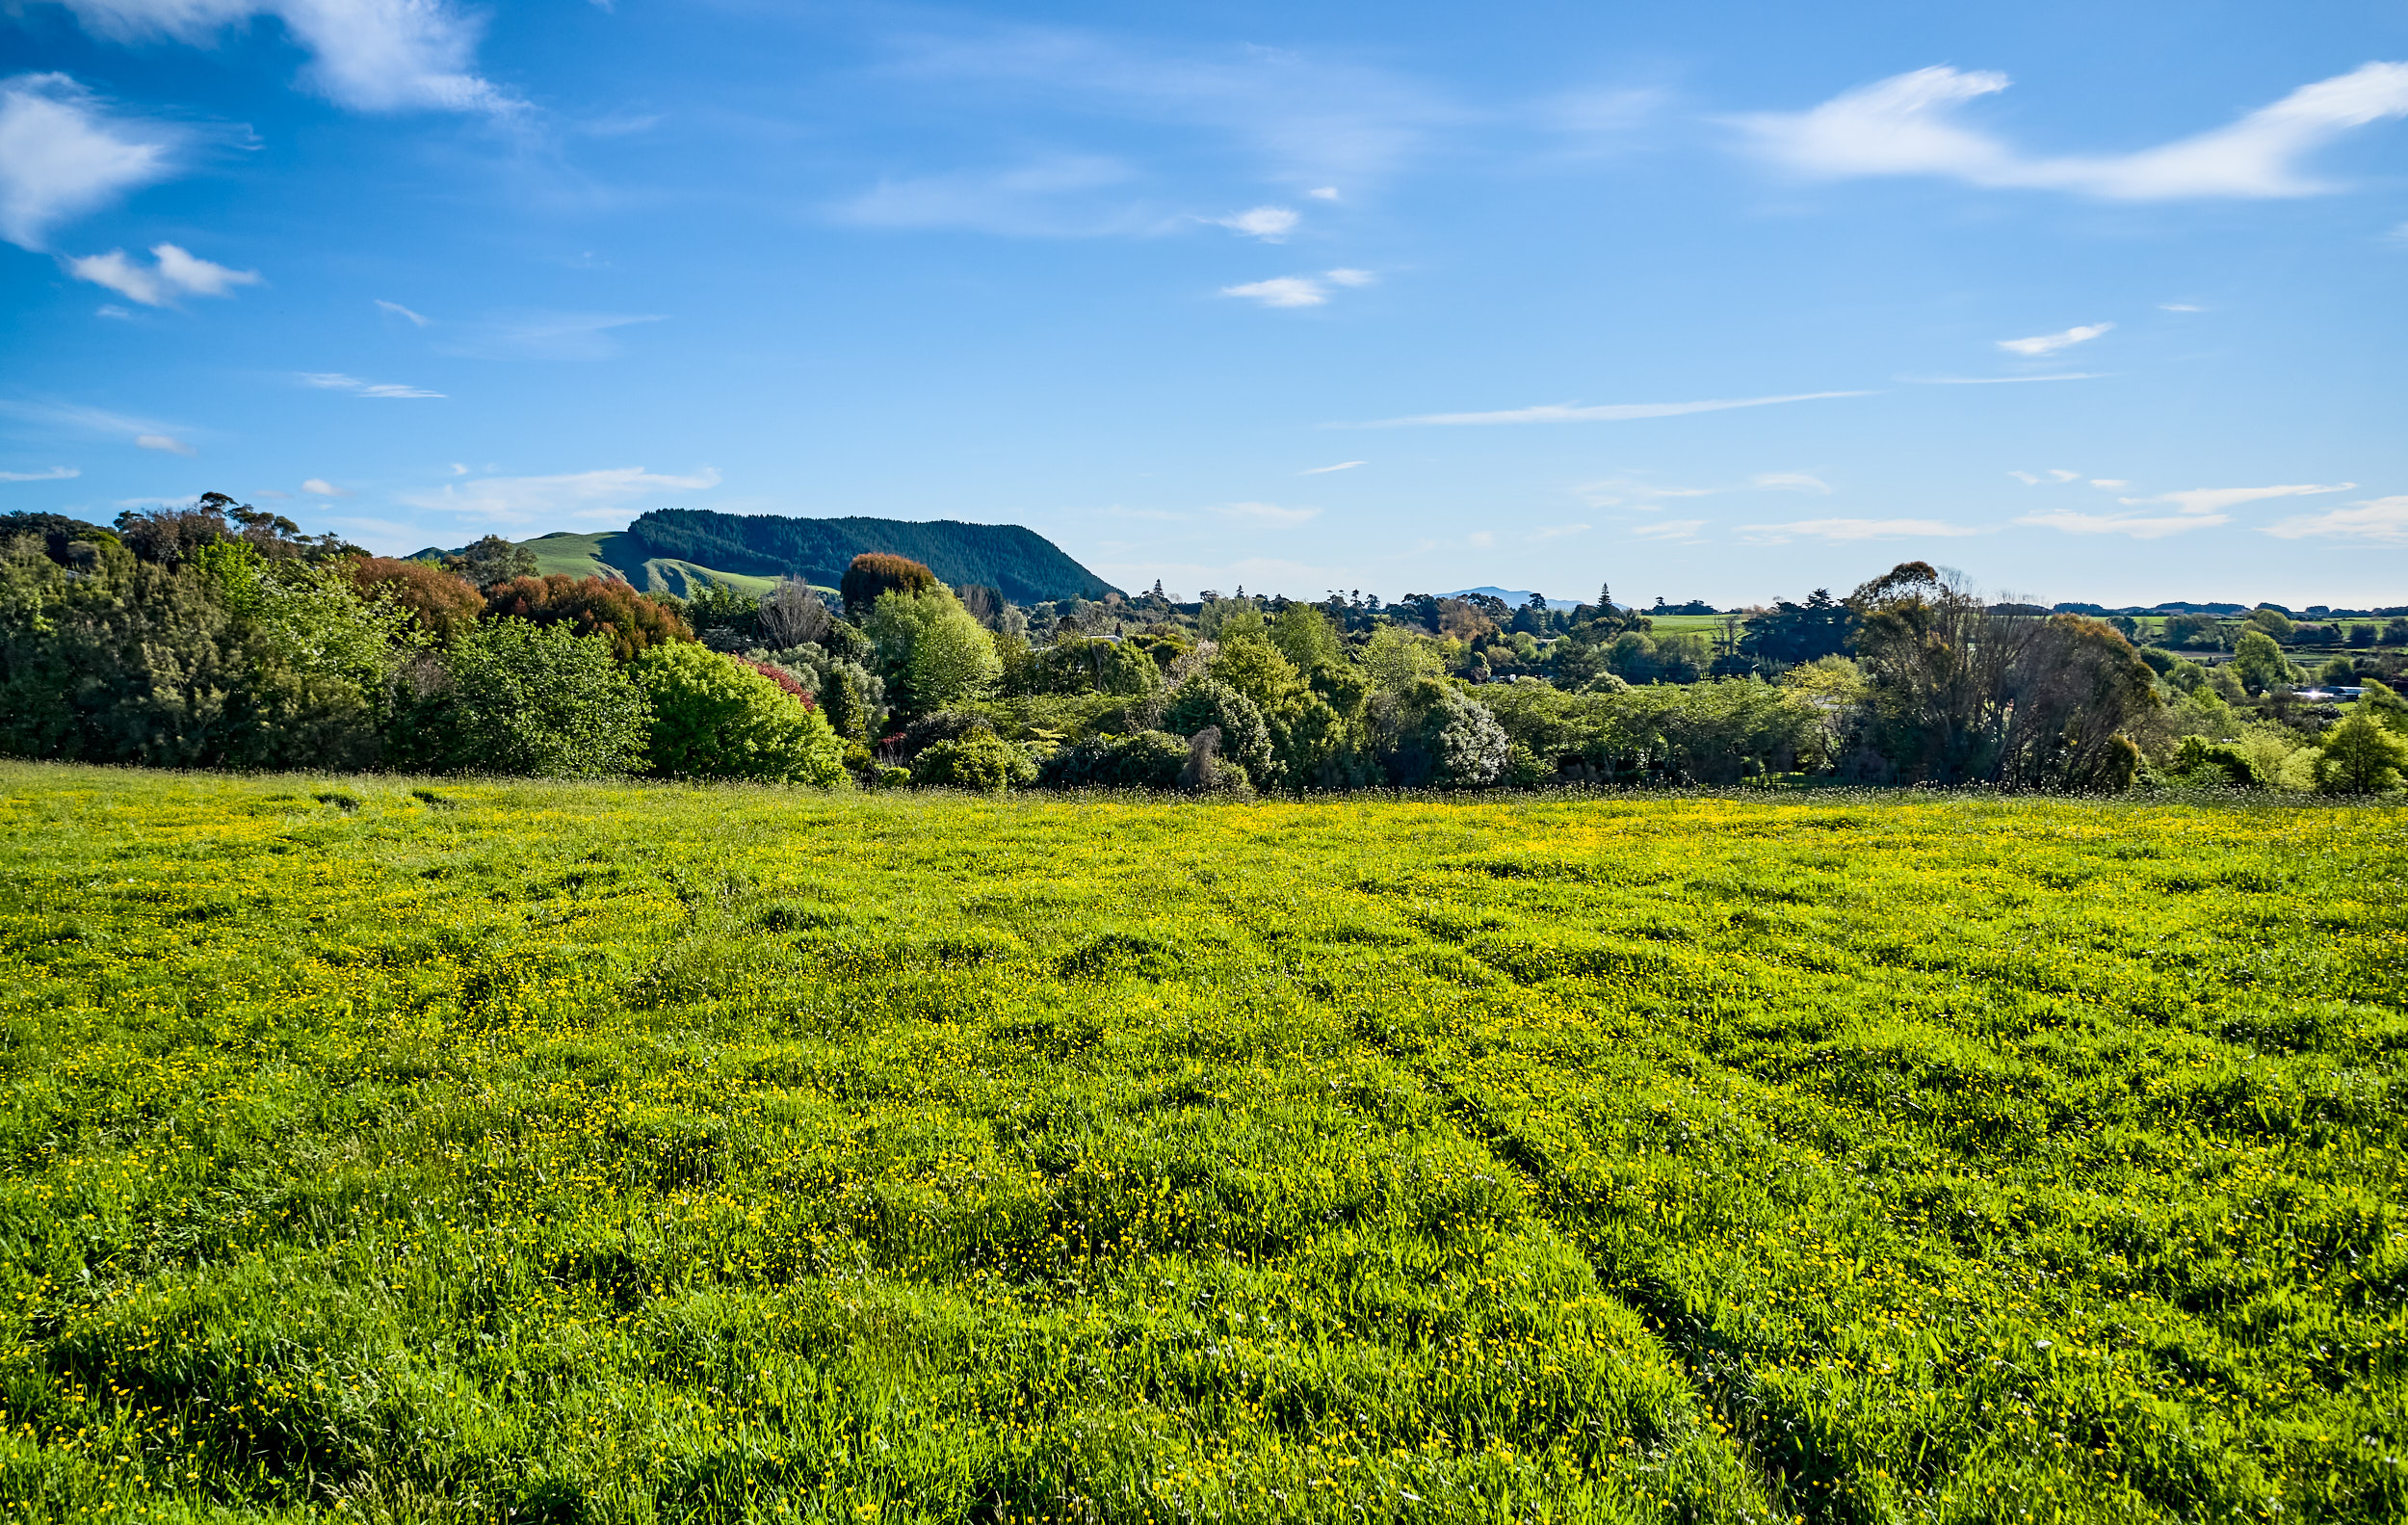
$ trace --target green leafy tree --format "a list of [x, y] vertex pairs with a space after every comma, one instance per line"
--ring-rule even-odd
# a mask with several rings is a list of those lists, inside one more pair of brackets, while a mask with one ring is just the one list
[[1511, 739], [1489, 711], [1444, 680], [1424, 678], [1401, 690], [1383, 690], [1371, 700], [1372, 734], [1376, 756], [1390, 782], [1399, 786], [1451, 789], [1486, 787], [1498, 782], [1511, 757]]
[[2319, 682], [2328, 685], [2346, 685], [2354, 683], [2356, 678], [2355, 666], [2348, 657], [2337, 655], [2325, 663], [2316, 674]]
[[2294, 622], [2281, 611], [2262, 606], [2246, 616], [2245, 626], [2264, 634], [2276, 642], [2288, 644], [2296, 638], [2297, 628]]
[[499, 584], [539, 575], [539, 565], [532, 549], [507, 540], [498, 535], [488, 534], [460, 551], [441, 558], [440, 568], [462, 578], [481, 591], [489, 591]]
[[1269, 621], [1269, 641], [1299, 672], [1310, 672], [1322, 667], [1344, 666], [1345, 648], [1336, 628], [1319, 607], [1302, 603], [1289, 603]]
[[1048, 788], [1136, 788], [1165, 791], [1175, 788], [1190, 760], [1191, 749], [1187, 739], [1163, 731], [1147, 730], [1122, 735], [1093, 738], [1055, 751], [1040, 767], [1040, 782]]
[[1242, 768], [1249, 779], [1260, 784], [1276, 783], [1280, 774], [1273, 758], [1269, 728], [1256, 702], [1228, 683], [1209, 674], [1198, 674], [1186, 679], [1173, 693], [1162, 722], [1164, 728], [1186, 739], [1211, 726], [1218, 727], [1221, 738], [1217, 754]]
[[1000, 674], [1001, 665], [991, 634], [961, 607], [951, 592], [940, 585], [910, 592], [887, 592], [877, 598], [866, 631], [877, 649], [892, 699], [903, 713], [914, 716], [931, 714], [969, 699], [983, 692]]
[[2241, 633], [2235, 645], [2235, 658], [2232, 664], [2241, 684], [2250, 692], [2263, 692], [2290, 681], [2290, 666], [2273, 637], [2262, 628], [2250, 628]]
[[2360, 710], [2326, 732], [2314, 764], [2314, 783], [2319, 794], [2369, 795], [2390, 792], [2401, 786], [2403, 770], [2408, 770], [2408, 740], [2392, 734], [2376, 723], [2370, 714]]
[[821, 712], [795, 698], [766, 675], [734, 659], [687, 642], [648, 647], [629, 665], [629, 673], [648, 702], [650, 717], [647, 755], [654, 772], [677, 777], [763, 779], [832, 786], [843, 777], [843, 744]]
[[[579, 635], [563, 622], [544, 625], [508, 618], [482, 622], [446, 651], [424, 655], [410, 674], [410, 689], [395, 724], [392, 758], [398, 765], [438, 772], [557, 777], [608, 776], [635, 771], [644, 762], [651, 717], [645, 698], [615, 658], [606, 637]], [[768, 679], [746, 674], [768, 689]]]

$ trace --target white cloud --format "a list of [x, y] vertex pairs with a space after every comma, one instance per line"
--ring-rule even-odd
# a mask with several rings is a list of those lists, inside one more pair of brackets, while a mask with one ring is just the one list
[[28, 250], [42, 250], [53, 226], [102, 207], [123, 194], [170, 173], [173, 140], [159, 128], [109, 118], [91, 92], [62, 73], [28, 73], [0, 81], [0, 237]]
[[364, 381], [341, 373], [302, 373], [300, 378], [303, 384], [316, 388], [346, 391], [364, 397], [380, 399], [428, 399], [444, 398], [446, 394], [403, 383], [375, 383]]
[[2357, 503], [2320, 514], [2297, 516], [2264, 528], [2264, 533], [2289, 539], [2316, 537], [2355, 539], [2380, 545], [2408, 546], [2408, 496], [2395, 495]]
[[344, 497], [350, 495], [324, 479], [312, 478], [304, 481], [301, 486], [301, 490], [313, 495], [330, 498]]
[[2131, 486], [2129, 481], [2121, 479], [2091, 479], [2088, 485], [2094, 487], [2105, 489], [2120, 489]]
[[717, 486], [721, 479], [716, 470], [706, 467], [687, 476], [651, 473], [639, 465], [549, 476], [486, 478], [444, 486], [432, 492], [400, 494], [401, 501], [413, 507], [455, 513], [481, 523], [510, 525], [563, 519], [578, 523], [609, 522], [628, 518], [630, 505], [648, 498], [704, 490]]
[[2198, 313], [2205, 310], [2201, 305], [2182, 302], [2167, 302], [2159, 304], [2159, 310], [2176, 313]]
[[1213, 220], [1217, 224], [1268, 242], [1280, 243], [1300, 222], [1300, 215], [1291, 209], [1267, 205], [1257, 207], [1226, 217]]
[[1290, 508], [1265, 502], [1241, 501], [1213, 506], [1210, 512], [1227, 517], [1278, 526], [1297, 526], [1318, 515], [1321, 510], [1313, 507]]
[[423, 329], [429, 326], [431, 320], [424, 316], [401, 304], [380, 299], [374, 299], [374, 304], [379, 308], [406, 320], [415, 327]]
[[2254, 487], [2196, 488], [2145, 497], [2118, 499], [2123, 504], [2135, 507], [2162, 503], [2175, 505], [2185, 514], [2214, 513], [2251, 502], [2273, 498], [2316, 495], [2349, 490], [2356, 484], [2344, 483], [2331, 486], [2299, 485]]
[[95, 316], [113, 320], [132, 320], [137, 316], [132, 310], [111, 303], [105, 303], [95, 309]]
[[80, 470], [72, 467], [59, 466], [37, 472], [15, 472], [0, 471], [0, 482], [18, 483], [73, 479], [80, 476]]
[[1741, 526], [1741, 535], [1757, 543], [1782, 543], [1799, 537], [1845, 542], [1909, 538], [1959, 538], [1982, 533], [1977, 529], [1935, 520], [1907, 518], [1876, 519], [1833, 517], [1783, 523]]
[[2044, 356], [2098, 337], [2112, 329], [2114, 326], [2110, 321], [2093, 325], [2079, 326], [2055, 333], [1997, 341], [2000, 350], [2028, 357]]
[[134, 443], [140, 448], [190, 457], [196, 454], [196, 449], [188, 443], [169, 435], [157, 434], [144, 434], [137, 436]]
[[2106, 515], [2065, 511], [2019, 517], [2018, 524], [2057, 529], [2068, 534], [2082, 535], [2122, 534], [2137, 539], [2154, 539], [2229, 523], [2226, 515], [2211, 513], [2179, 516]]
[[2134, 153], [2028, 158], [1996, 137], [1960, 124], [1956, 114], [1966, 103], [2009, 88], [2004, 73], [1929, 66], [1842, 93], [1808, 112], [1757, 114], [1736, 120], [1764, 156], [1806, 175], [1828, 178], [1884, 175], [1943, 175], [1980, 186], [2053, 189], [2114, 199], [2160, 199], [2196, 197], [2262, 197], [2311, 195], [2333, 188], [2302, 175], [2296, 161], [2353, 127], [2408, 114], [2408, 64], [2377, 62], [2305, 87], [2221, 128]]
[[1337, 268], [1325, 272], [1326, 277], [1335, 284], [1348, 287], [1364, 287], [1376, 283], [1377, 276], [1372, 271], [1349, 268]]
[[1475, 548], [1486, 549], [1493, 547], [1495, 539], [1494, 532], [1482, 531], [1472, 533], [1466, 537], [1466, 543]]
[[1696, 532], [1707, 522], [1699, 518], [1657, 521], [1630, 527], [1627, 533], [1635, 537], [1670, 540], [1688, 540], [1696, 539]]
[[1094, 155], [1056, 155], [1002, 170], [972, 171], [882, 181], [870, 190], [827, 209], [836, 222], [858, 226], [895, 230], [963, 229], [1008, 236], [1075, 238], [1135, 233], [1160, 227], [1166, 220], [1144, 213], [1119, 196], [1100, 199], [1096, 194], [1132, 182], [1136, 172], [1121, 160]]
[[509, 110], [519, 104], [470, 70], [482, 21], [443, 0], [62, 0], [91, 33], [126, 43], [160, 37], [204, 46], [222, 30], [261, 15], [276, 17], [297, 43], [313, 56], [303, 80], [316, 92], [355, 110], [378, 112], [418, 109], [491, 112]]
[[178, 295], [222, 297], [234, 287], [263, 282], [256, 271], [237, 271], [193, 255], [173, 244], [162, 243], [152, 248], [153, 264], [147, 267], [118, 250], [65, 261], [70, 276], [115, 291], [144, 305], [159, 306], [170, 302]]
[[1946, 385], [1965, 385], [2061, 381], [2103, 379], [2109, 373], [2053, 373], [2041, 375], [1969, 378], [1951, 377], [1899, 377], [1900, 381], [1916, 384]]
[[1336, 187], [1321, 187], [1307, 191], [1307, 196], [1313, 198], [1333, 201], [1340, 200], [1340, 193]]
[[1669, 497], [1682, 498], [1713, 495], [1723, 489], [1709, 487], [1675, 487], [1658, 486], [1633, 479], [1606, 479], [1577, 486], [1573, 490], [1591, 506], [1600, 508], [1620, 506], [1631, 498]]
[[1827, 495], [1833, 490], [1827, 484], [1810, 474], [1803, 472], [1759, 473], [1751, 478], [1751, 485], [1757, 488], [1770, 490], [1793, 490], [1817, 495]]
[[431, 345], [437, 353], [472, 358], [589, 361], [609, 358], [620, 352], [613, 329], [662, 321], [665, 315], [625, 315], [527, 310], [502, 313], [484, 320], [458, 323], [427, 320], [435, 336]]
[[1597, 406], [1553, 405], [1487, 412], [1429, 414], [1376, 421], [1355, 427], [1396, 427], [1425, 425], [1474, 425], [1635, 420], [1827, 399], [1874, 395], [1867, 390], [1847, 390], [1732, 400], [1713, 400], [1678, 403], [1601, 405]]
[[2007, 474], [2028, 486], [2059, 485], [2080, 479], [2080, 473], [2059, 468], [2050, 468], [2045, 476], [2018, 470], [2010, 470]]
[[1297, 475], [1314, 475], [1324, 474], [1351, 469], [1368, 464], [1367, 460], [1350, 460], [1330, 465], [1306, 469]]
[[1281, 308], [1304, 307], [1324, 304], [1328, 299], [1326, 291], [1318, 281], [1309, 277], [1284, 276], [1221, 288], [1221, 295], [1254, 300], [1269, 307]]

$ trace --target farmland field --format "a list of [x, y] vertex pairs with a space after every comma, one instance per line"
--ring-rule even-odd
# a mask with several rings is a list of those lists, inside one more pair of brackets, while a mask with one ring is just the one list
[[1091, 1520], [2395, 1520], [2407, 1515], [2408, 810], [1801, 796], [1225, 803], [152, 775], [0, 767], [4, 1180], [0, 1180], [0, 1519]]

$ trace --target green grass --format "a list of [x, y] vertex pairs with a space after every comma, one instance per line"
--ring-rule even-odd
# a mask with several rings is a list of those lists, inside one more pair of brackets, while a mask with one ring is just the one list
[[584, 533], [555, 532], [522, 543], [536, 555], [539, 574], [563, 573], [577, 577], [618, 576], [640, 590], [667, 592], [687, 598], [700, 592], [705, 579], [756, 597], [774, 588], [777, 578], [720, 571], [678, 559], [644, 557], [638, 542], [623, 532]]
[[2398, 1520], [2405, 1512], [2408, 811], [1854, 797], [1191, 803], [169, 776], [2, 766], [0, 1306], [14, 1309], [0, 1376], [0, 1519], [1026, 1520]]

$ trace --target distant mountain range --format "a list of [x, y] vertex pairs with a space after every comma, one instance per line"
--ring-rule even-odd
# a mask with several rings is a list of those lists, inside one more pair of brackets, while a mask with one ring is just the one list
[[[535, 553], [540, 572], [620, 577], [640, 589], [692, 597], [707, 581], [750, 593], [763, 592], [783, 576], [800, 577], [819, 587], [834, 589], [854, 556], [866, 552], [896, 553], [923, 563], [948, 584], [996, 587], [1013, 603], [1028, 604], [1119, 592], [1044, 538], [1022, 526], [851, 517], [818, 518], [729, 514], [707, 511], [659, 510], [642, 514], [623, 532], [555, 533], [519, 542]], [[446, 553], [432, 547], [415, 555], [432, 561]]]
[[[1530, 590], [1510, 591], [1489, 586], [1462, 589], [1442, 596], [1464, 597], [1476, 594], [1497, 597], [1514, 608], [1524, 607], [1534, 594]], [[1545, 601], [1545, 606], [1552, 611], [1571, 611], [1581, 606], [1578, 600], [1560, 600], [1552, 598]]]

